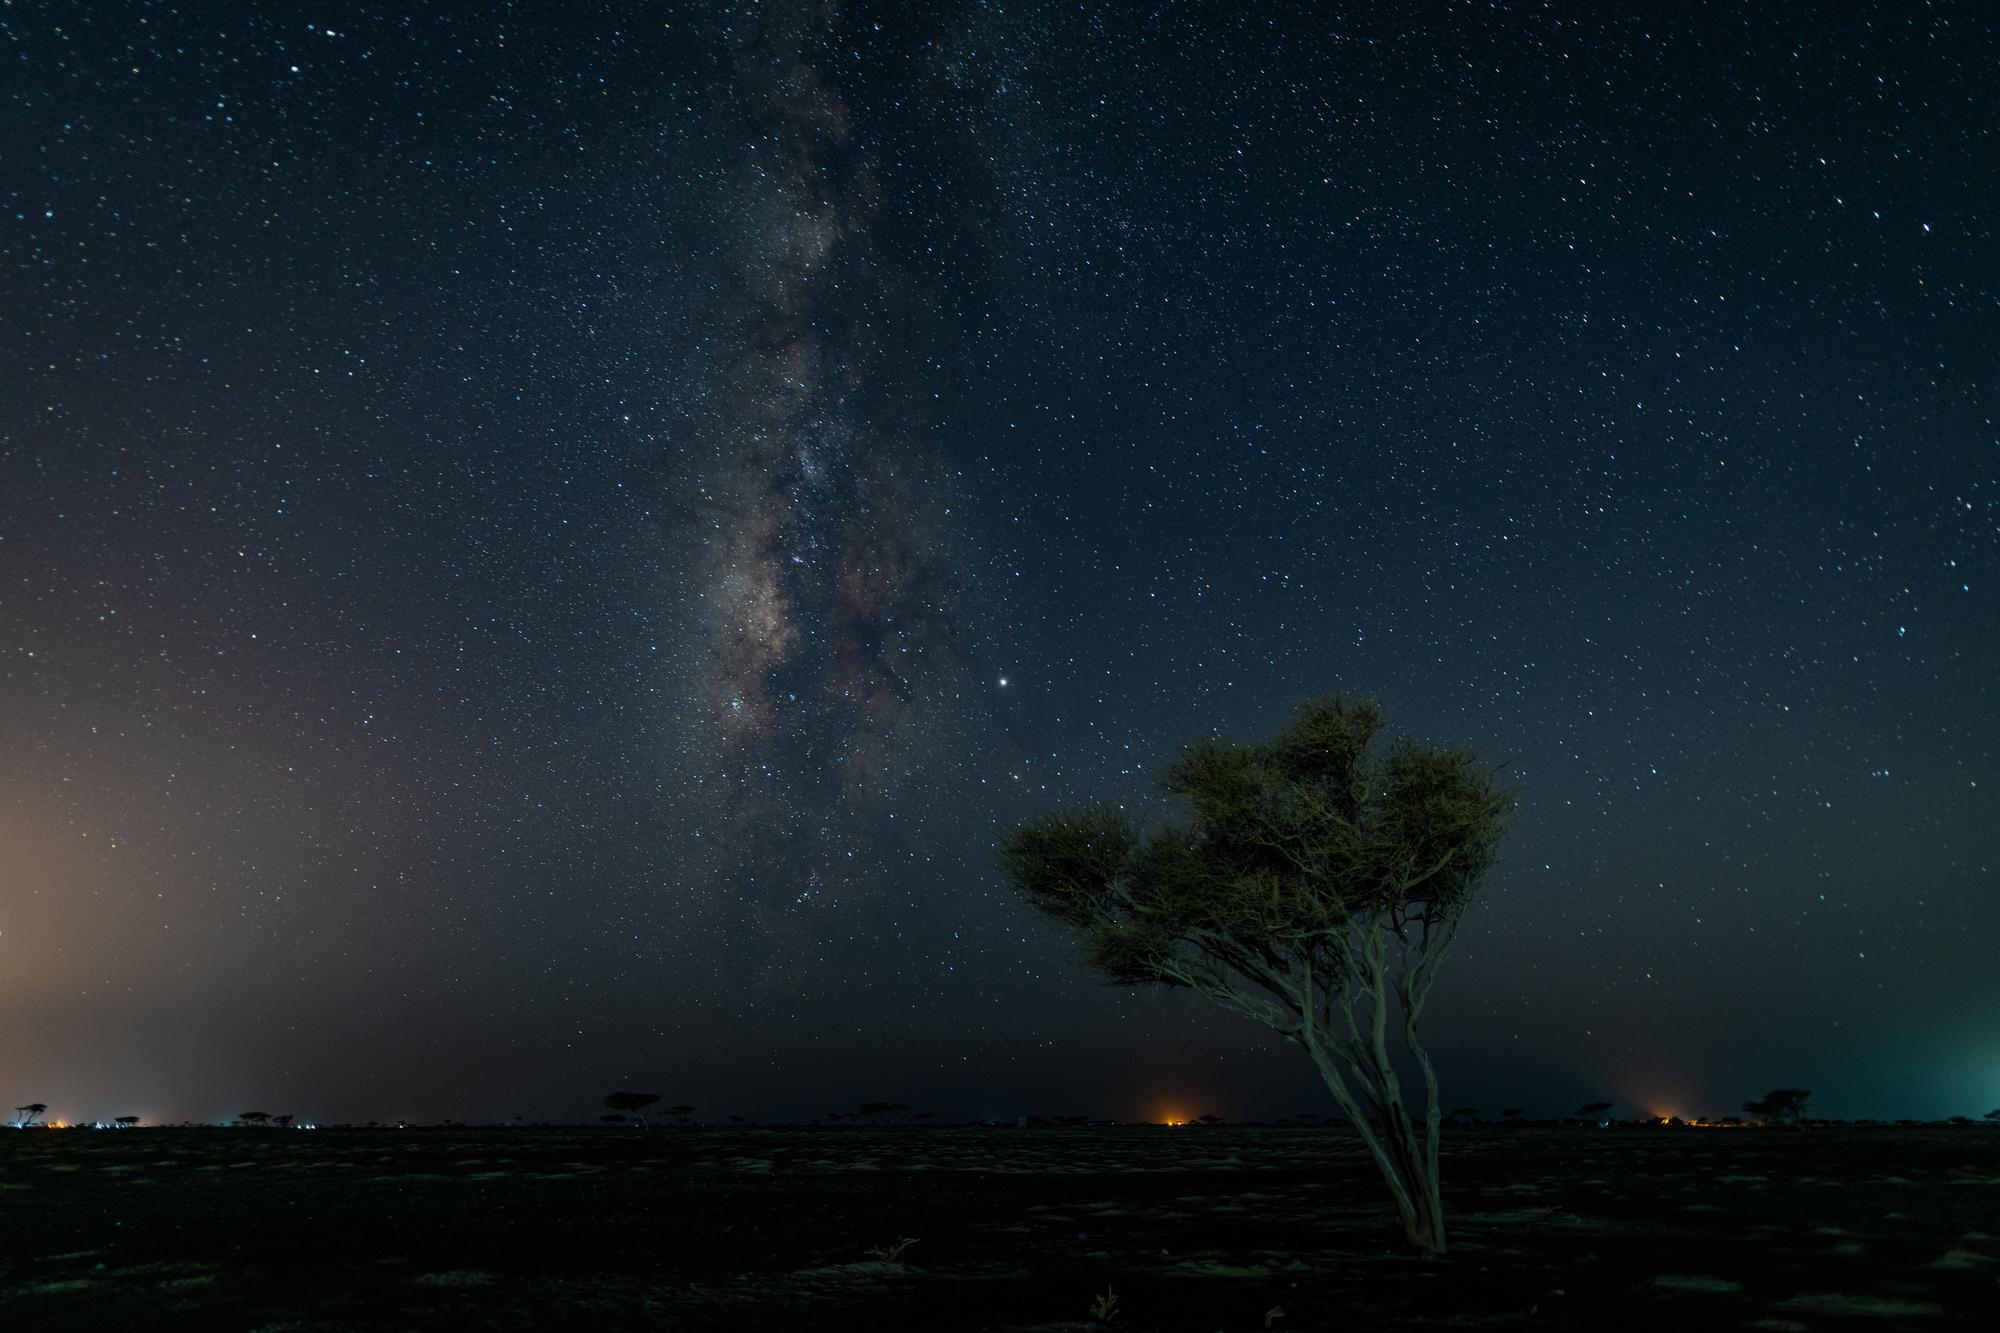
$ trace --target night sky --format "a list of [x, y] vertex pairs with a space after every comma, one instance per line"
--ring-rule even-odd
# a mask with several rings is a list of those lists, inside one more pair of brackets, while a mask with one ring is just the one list
[[650, 1089], [714, 1115], [807, 1117], [874, 1098], [959, 1115], [1271, 1116], [1334, 1108], [1299, 1053], [1192, 998], [1098, 985], [993, 870], [997, 829], [1100, 795], [1164, 816], [1151, 776], [1182, 742], [1211, 730], [1254, 739], [1323, 690], [1379, 691], [1399, 729], [1506, 760], [1520, 816], [1426, 1016], [1450, 1105], [1718, 1115], [1778, 1084], [1810, 1087], [1828, 1116], [1978, 1115], [2000, 1103], [2000, 393], [2000, 38], [1984, 5], [1642, 7], [1175, 4], [171, 6], [0, 4], [0, 1097], [72, 1117], [587, 1118], [614, 1087]]

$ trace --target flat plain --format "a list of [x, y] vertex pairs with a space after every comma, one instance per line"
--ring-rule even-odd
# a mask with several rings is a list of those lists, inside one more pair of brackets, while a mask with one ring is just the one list
[[844, 1128], [0, 1131], [0, 1328], [320, 1330], [489, 1328], [1322, 1330], [1411, 1327], [1794, 1329], [2000, 1328], [2000, 1129], [1815, 1128], [1801, 1131], [1565, 1127], [1461, 1130], [1448, 1137], [1445, 1176], [1453, 1249], [1443, 1260], [1408, 1255], [1392, 1232], [1384, 1189], [1344, 1128]]

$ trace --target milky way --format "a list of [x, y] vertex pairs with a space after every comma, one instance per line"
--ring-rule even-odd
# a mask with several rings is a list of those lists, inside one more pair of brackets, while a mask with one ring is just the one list
[[677, 612], [689, 664], [673, 739], [706, 875], [726, 901], [796, 908], [873, 881], [853, 843], [863, 824], [878, 839], [871, 813], [930, 777], [980, 688], [962, 608], [976, 575], [976, 522], [928, 404], [936, 371], [925, 349], [916, 281], [883, 240], [884, 200], [876, 161], [852, 105], [812, 57], [838, 37], [838, 17], [814, 14], [768, 21], [736, 54], [752, 116], [714, 226], [724, 240], [706, 332], [693, 356], [694, 408], [669, 470], [679, 511]]

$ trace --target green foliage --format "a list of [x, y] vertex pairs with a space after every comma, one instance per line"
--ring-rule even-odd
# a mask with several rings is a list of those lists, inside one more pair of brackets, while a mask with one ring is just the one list
[[1490, 867], [1508, 824], [1513, 799], [1469, 751], [1400, 740], [1378, 748], [1385, 717], [1378, 703], [1332, 696], [1304, 704], [1288, 727], [1261, 745], [1206, 739], [1188, 746], [1166, 771], [1161, 788], [1185, 803], [1189, 820], [1141, 835], [1128, 813], [1104, 803], [1040, 817], [1004, 838], [999, 867], [1032, 907], [1075, 932], [1085, 966], [1116, 984], [1204, 985], [1251, 962], [1262, 973], [1284, 958], [1344, 970], [1349, 964], [1329, 942], [1359, 926], [1415, 931], [1421, 944], [1452, 928]]

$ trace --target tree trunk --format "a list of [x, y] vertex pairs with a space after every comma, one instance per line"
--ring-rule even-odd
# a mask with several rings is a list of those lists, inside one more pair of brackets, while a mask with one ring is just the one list
[[1408, 1243], [1427, 1254], [1442, 1255], [1448, 1250], [1435, 1154], [1424, 1152], [1396, 1093], [1392, 1070], [1387, 1087], [1351, 1063], [1348, 1068], [1375, 1104], [1378, 1113], [1372, 1116], [1358, 1102], [1330, 1053], [1314, 1044], [1306, 1047], [1339, 1107], [1358, 1133], [1389, 1189]]
[[1399, 1100], [1385, 1108], [1383, 1118], [1385, 1125], [1384, 1137], [1390, 1147], [1388, 1160], [1380, 1162], [1385, 1177], [1390, 1177], [1406, 1239], [1415, 1248], [1432, 1255], [1442, 1255], [1448, 1250], [1438, 1177]]

